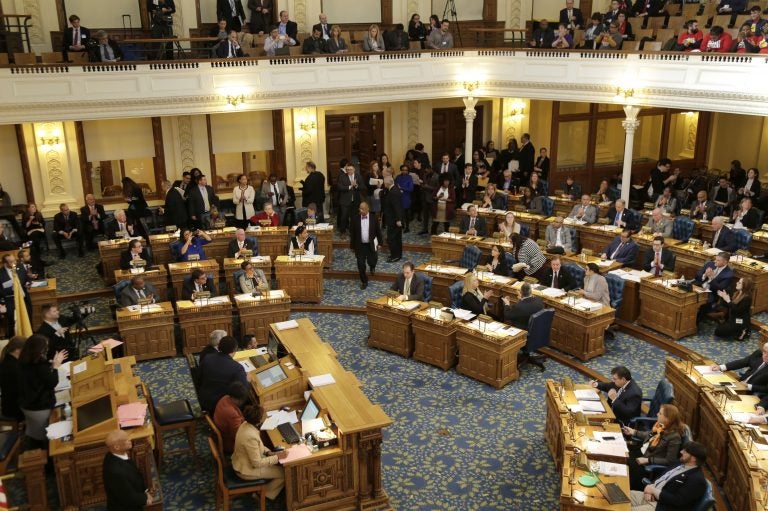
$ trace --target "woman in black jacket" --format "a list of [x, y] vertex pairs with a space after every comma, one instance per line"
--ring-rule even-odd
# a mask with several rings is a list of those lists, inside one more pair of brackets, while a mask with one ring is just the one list
[[128, 217], [138, 221], [142, 217], [146, 215], [148, 206], [143, 194], [141, 187], [129, 177], [122, 178], [123, 193], [128, 205], [126, 213]]
[[18, 358], [26, 339], [21, 336], [13, 336], [5, 347], [0, 355], [0, 392], [2, 395], [2, 408], [0, 409], [3, 417], [20, 421], [25, 418], [19, 406], [19, 381], [20, 377], [19, 368], [19, 362]]
[[749, 278], [740, 278], [736, 284], [736, 290], [732, 297], [726, 290], [718, 290], [718, 295], [726, 304], [728, 311], [727, 321], [717, 326], [714, 332], [715, 336], [743, 341], [748, 338], [750, 331], [751, 318], [750, 313], [752, 302], [752, 295], [753, 281]]
[[20, 388], [19, 405], [25, 417], [26, 427], [26, 436], [42, 445], [46, 442], [46, 430], [51, 409], [55, 406], [55, 388], [59, 383], [58, 368], [68, 356], [65, 350], [56, 352], [51, 363], [45, 358], [48, 351], [48, 339], [44, 336], [36, 334], [29, 337], [22, 348], [19, 358], [19, 384]]
[[492, 290], [488, 290], [481, 292], [478, 287], [479, 283], [477, 276], [473, 273], [468, 273], [464, 280], [464, 284], [461, 304], [461, 308], [468, 310], [475, 314], [488, 314], [488, 309], [489, 305], [488, 301], [492, 295]]
[[509, 269], [507, 264], [505, 250], [501, 245], [492, 245], [491, 254], [486, 265], [487, 270], [497, 275], [505, 276], [509, 276]]

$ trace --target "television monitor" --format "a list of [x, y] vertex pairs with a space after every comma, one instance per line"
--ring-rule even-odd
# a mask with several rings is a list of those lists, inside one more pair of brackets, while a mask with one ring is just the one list
[[114, 410], [112, 404], [112, 397], [109, 393], [83, 404], [77, 406], [75, 411], [76, 423], [76, 432], [80, 432], [97, 425], [112, 419], [114, 414]]
[[319, 407], [312, 397], [310, 397], [307, 402], [302, 412], [300, 419], [304, 421], [315, 419], [318, 417], [320, 411]]
[[286, 379], [287, 379], [287, 375], [279, 363], [275, 363], [277, 364], [270, 366], [256, 374], [259, 384], [264, 388], [268, 388], [277, 383]]
[[267, 352], [269, 355], [271, 361], [276, 361], [279, 359], [278, 354], [280, 343], [274, 334], [270, 332], [268, 337], [268, 341]]

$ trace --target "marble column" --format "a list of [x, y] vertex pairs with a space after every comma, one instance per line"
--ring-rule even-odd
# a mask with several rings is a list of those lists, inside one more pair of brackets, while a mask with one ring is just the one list
[[624, 159], [623, 164], [621, 197], [628, 206], [629, 198], [632, 182], [632, 170], [633, 152], [634, 136], [636, 131], [640, 124], [640, 122], [637, 117], [641, 109], [639, 106], [627, 105], [623, 107], [626, 117], [622, 124], [626, 134], [625, 138]]
[[473, 143], [473, 125], [477, 114], [475, 109], [478, 99], [470, 95], [468, 97], [462, 98], [465, 106], [463, 113], [466, 125], [465, 138], [465, 148], [464, 152], [465, 158], [465, 163], [472, 163]]

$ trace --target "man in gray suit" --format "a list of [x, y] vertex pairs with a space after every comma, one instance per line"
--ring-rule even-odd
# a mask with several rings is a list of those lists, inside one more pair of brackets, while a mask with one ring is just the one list
[[151, 299], [153, 303], [159, 300], [159, 296], [155, 287], [150, 283], [145, 281], [144, 277], [140, 275], [136, 275], [131, 280], [131, 284], [125, 288], [123, 290], [120, 297], [120, 304], [124, 307], [135, 305], [138, 305], [140, 299], [147, 298]]
[[261, 194], [265, 202], [271, 203], [275, 212], [278, 213], [281, 226], [283, 223], [283, 219], [285, 211], [285, 205], [288, 197], [286, 185], [283, 180], [278, 180], [277, 175], [273, 173], [269, 177], [269, 179], [264, 181], [262, 185]]
[[546, 246], [546, 252], [552, 254], [563, 254], [572, 250], [572, 241], [570, 229], [563, 227], [563, 219], [561, 216], [557, 216], [551, 224], [547, 226], [545, 234]]
[[575, 205], [567, 217], [578, 221], [582, 221], [587, 224], [591, 224], [597, 222], [598, 210], [596, 206], [591, 204], [591, 198], [589, 194], [583, 194], [581, 200], [581, 204]]
[[661, 208], [656, 208], [652, 210], [651, 217], [646, 226], [650, 229], [652, 234], [659, 234], [668, 239], [672, 234], [673, 224], [672, 220], [663, 216]]

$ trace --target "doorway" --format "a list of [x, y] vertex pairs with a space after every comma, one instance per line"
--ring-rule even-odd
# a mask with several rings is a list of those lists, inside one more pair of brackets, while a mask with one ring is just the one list
[[339, 162], [343, 159], [351, 160], [362, 173], [368, 173], [371, 161], [377, 158], [385, 146], [384, 133], [384, 112], [337, 115], [326, 115], [325, 119], [326, 129], [326, 153], [329, 179], [333, 182], [338, 174]]
[[[448, 152], [452, 160], [454, 156], [454, 148], [464, 144], [466, 132], [466, 122], [463, 115], [464, 107], [438, 108], [432, 110], [432, 162], [439, 162], [443, 152]], [[479, 104], [476, 108], [477, 115], [473, 125], [473, 145], [480, 148], [483, 144], [483, 106]], [[470, 152], [475, 148], [467, 148]]]

